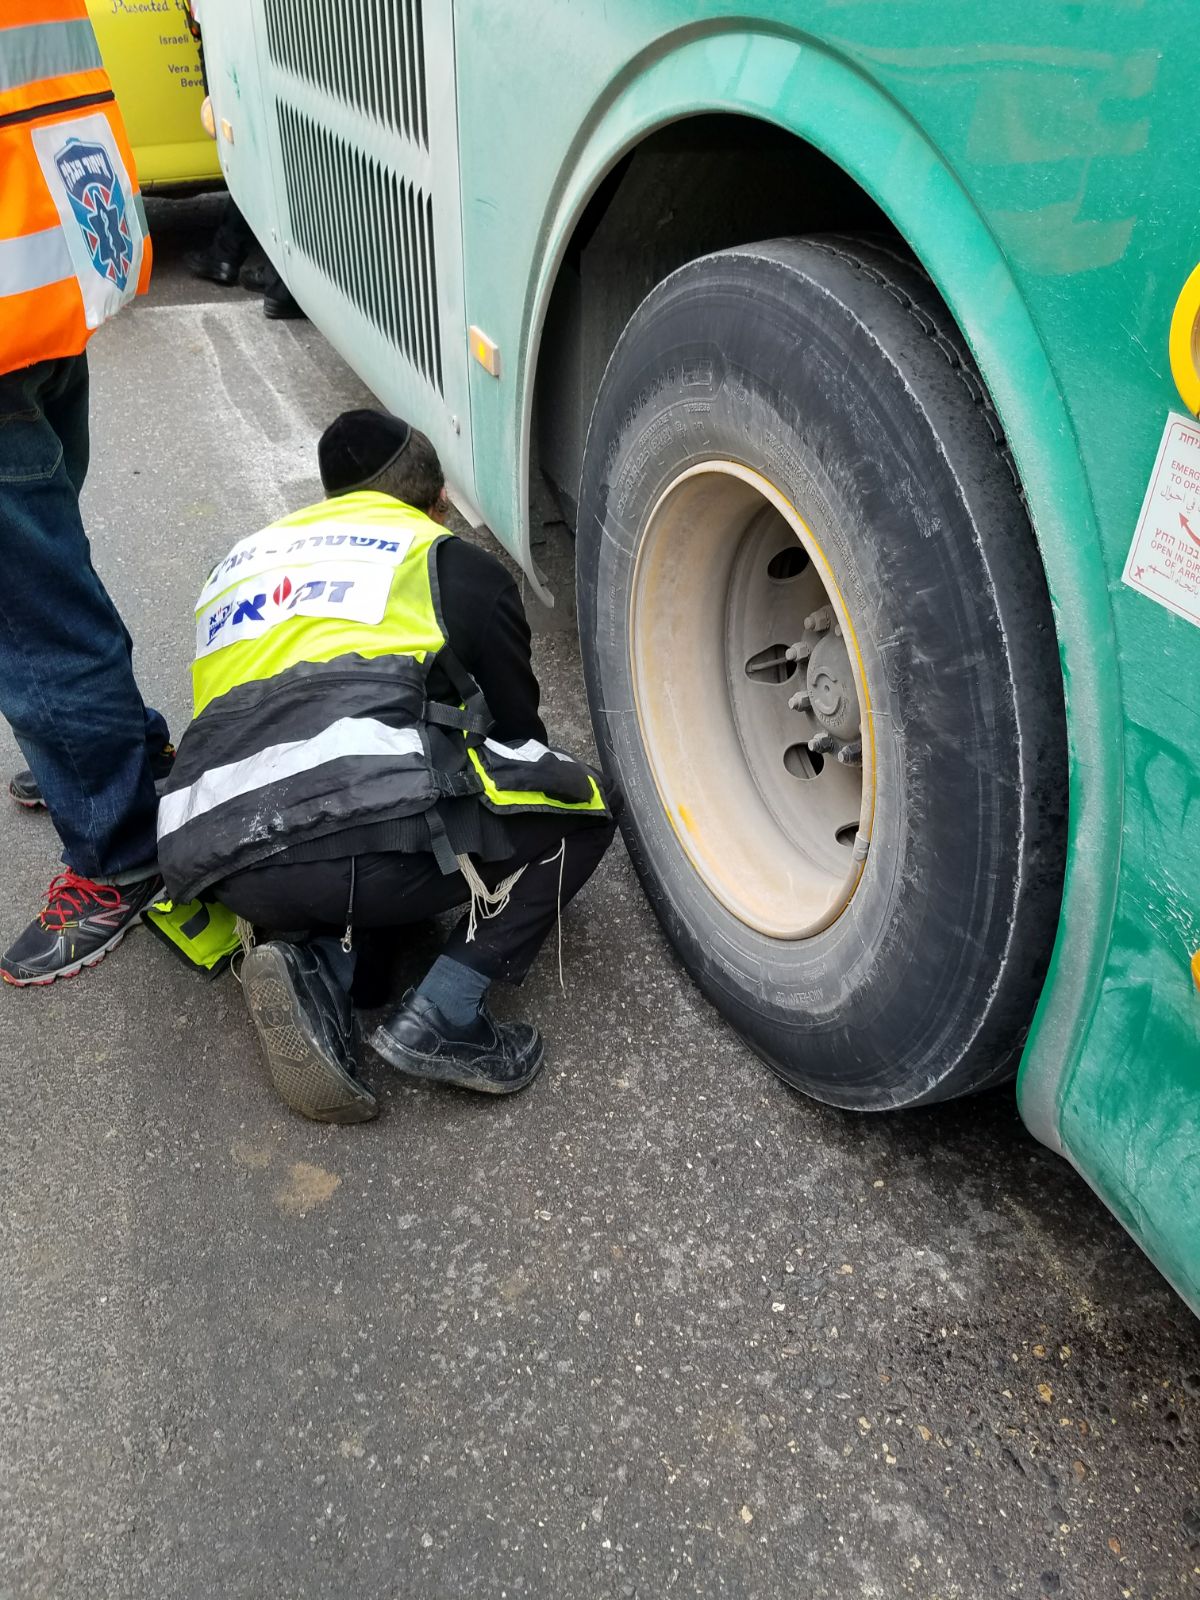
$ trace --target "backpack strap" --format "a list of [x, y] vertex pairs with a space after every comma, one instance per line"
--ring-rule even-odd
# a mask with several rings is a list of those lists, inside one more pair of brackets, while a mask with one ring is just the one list
[[443, 875], [449, 875], [460, 870], [459, 863], [452, 848], [439, 808], [435, 804], [424, 813], [429, 832], [431, 850]]
[[427, 701], [424, 712], [425, 719], [436, 724], [461, 730], [466, 734], [468, 745], [476, 744], [493, 729], [495, 722], [483, 693], [475, 679], [464, 667], [448, 643], [436, 654], [437, 665], [443, 670], [462, 702], [462, 707], [451, 707], [438, 702]]

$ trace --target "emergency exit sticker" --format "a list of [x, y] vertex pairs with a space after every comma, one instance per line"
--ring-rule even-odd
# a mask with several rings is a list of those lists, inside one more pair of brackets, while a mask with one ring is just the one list
[[1124, 583], [1200, 627], [1200, 425], [1173, 412], [1168, 419], [1123, 574]]

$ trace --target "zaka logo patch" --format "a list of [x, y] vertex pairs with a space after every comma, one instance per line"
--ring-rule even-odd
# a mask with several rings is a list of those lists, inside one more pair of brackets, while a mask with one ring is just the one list
[[106, 149], [100, 144], [71, 139], [55, 156], [54, 160], [97, 273], [123, 292], [128, 283], [134, 252], [123, 189]]
[[316, 563], [293, 571], [276, 570], [255, 575], [223, 594], [216, 603], [201, 607], [197, 614], [196, 655], [200, 656], [259, 636], [295, 618], [335, 618], [376, 626], [383, 618], [395, 569], [368, 562]]

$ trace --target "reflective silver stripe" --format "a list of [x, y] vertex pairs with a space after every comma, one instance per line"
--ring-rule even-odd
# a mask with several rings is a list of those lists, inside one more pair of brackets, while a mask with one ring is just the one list
[[394, 729], [374, 719], [346, 717], [334, 722], [313, 738], [269, 746], [253, 756], [210, 770], [188, 787], [162, 798], [158, 814], [158, 836], [160, 840], [224, 803], [343, 757], [397, 757], [424, 753], [419, 735], [414, 728]]
[[6, 296], [29, 291], [75, 276], [69, 250], [60, 225], [13, 239], [0, 239], [0, 295]]
[[486, 737], [484, 743], [487, 748], [511, 760], [519, 762], [534, 763], [548, 755], [553, 755], [564, 761], [572, 762], [573, 758], [554, 750], [532, 738], [517, 746], [511, 746]]
[[89, 70], [103, 66], [91, 23], [83, 18], [69, 21], [43, 23], [0, 29], [0, 91], [6, 91], [42, 80]]
[[143, 198], [139, 190], [133, 197], [133, 201], [138, 217], [144, 239], [149, 238], [149, 230], [145, 206]]

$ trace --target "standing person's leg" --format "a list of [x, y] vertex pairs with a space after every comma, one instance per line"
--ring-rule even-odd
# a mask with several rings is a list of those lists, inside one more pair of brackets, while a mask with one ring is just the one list
[[225, 202], [217, 229], [212, 239], [204, 249], [186, 253], [184, 259], [186, 267], [196, 276], [223, 286], [234, 286], [238, 281], [240, 269], [255, 241], [253, 231], [230, 196]]
[[305, 315], [275, 268], [268, 263], [263, 282], [264, 304], [264, 314], [268, 319], [277, 320], [303, 318]]
[[[61, 443], [63, 470], [77, 497], [81, 494], [88, 468], [90, 452], [90, 435], [88, 421], [88, 375], [86, 356], [80, 356], [71, 364], [64, 383], [49, 386], [42, 396], [45, 419]], [[170, 742], [167, 722], [157, 710], [145, 706], [145, 742], [153, 779], [157, 781], [168, 776], [176, 752]], [[27, 769], [14, 774], [9, 786], [13, 799], [27, 809], [44, 808], [46, 802], [33, 772]], [[119, 614], [117, 618], [132, 672], [132, 640]], [[86, 559], [96, 585], [102, 587], [91, 565], [91, 553], [85, 542]]]
[[0, 961], [0, 971], [10, 983], [43, 983], [93, 964], [118, 942], [149, 902], [156, 884], [155, 792], [147, 754], [147, 737], [166, 739], [165, 723], [146, 711], [132, 674], [129, 635], [93, 568], [79, 509], [79, 490], [87, 465], [87, 359], [80, 355], [0, 376], [0, 632], [0, 711], [11, 724], [61, 839], [67, 872], [52, 890], [47, 907]]
[[235, 260], [239, 267], [255, 244], [255, 236], [250, 225], [231, 197], [226, 200], [214, 239], [214, 245], [217, 251], [224, 259]]

